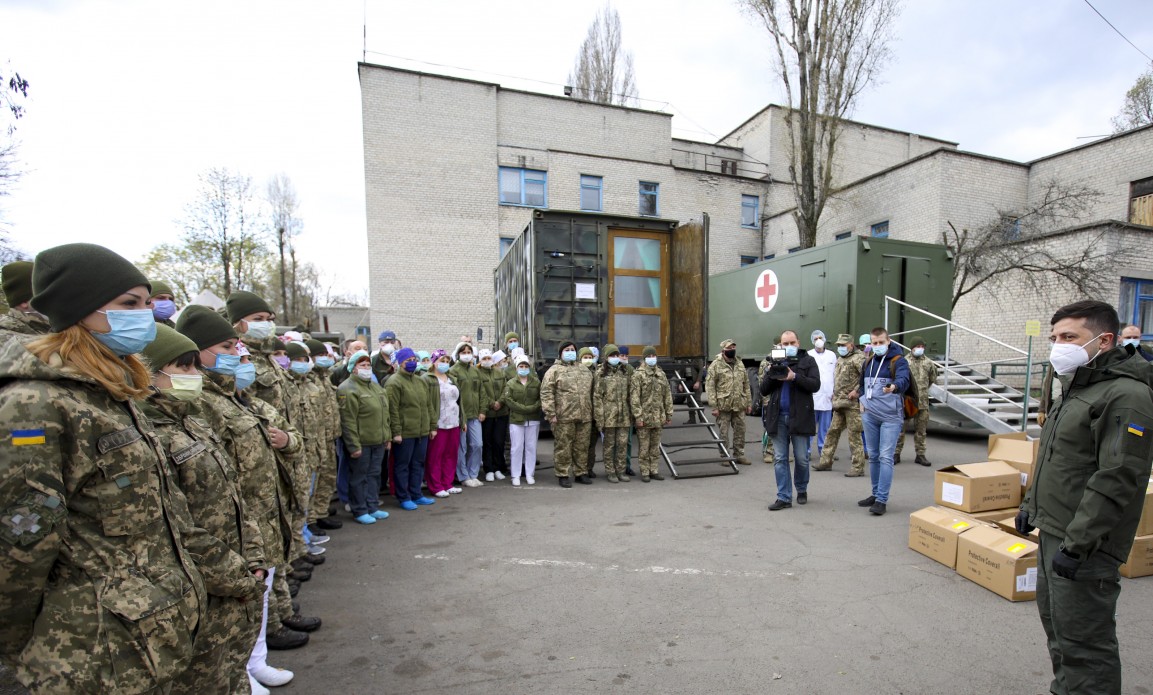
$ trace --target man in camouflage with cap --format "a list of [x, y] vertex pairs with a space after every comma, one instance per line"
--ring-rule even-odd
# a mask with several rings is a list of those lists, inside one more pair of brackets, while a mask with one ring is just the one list
[[30, 301], [33, 295], [32, 282], [33, 263], [28, 261], [15, 261], [4, 266], [0, 273], [6, 302], [9, 308], [7, 312], [0, 315], [0, 342], [13, 334], [30, 335], [41, 335], [49, 332], [49, 324], [45, 317], [31, 307]]
[[866, 459], [862, 439], [863, 428], [860, 411], [858, 386], [865, 357], [863, 353], [855, 349], [851, 334], [839, 334], [836, 344], [839, 357], [834, 371], [833, 406], [833, 415], [819, 463], [813, 470], [820, 471], [831, 471], [835, 453], [841, 434], [847, 429], [852, 462], [846, 477], [863, 477]]
[[[939, 368], [935, 362], [925, 355], [925, 339], [916, 335], [909, 344], [910, 351], [905, 355], [912, 377], [917, 389], [918, 403], [918, 413], [913, 419], [915, 426], [915, 434], [914, 439], [916, 454], [915, 462], [924, 466], [930, 466], [931, 462], [926, 458], [926, 435], [930, 412], [929, 399], [929, 389], [939, 378]], [[895, 449], [894, 462], [899, 462], [905, 439], [905, 433], [903, 428]]]
[[[725, 339], [720, 343], [721, 351], [708, 367], [707, 384], [706, 388], [713, 415], [717, 420], [722, 442], [736, 462], [743, 465], [751, 465], [745, 455], [745, 443], [746, 429], [745, 416], [751, 413], [751, 386], [742, 360], [737, 354], [735, 340]], [[730, 430], [733, 436], [730, 444]]]

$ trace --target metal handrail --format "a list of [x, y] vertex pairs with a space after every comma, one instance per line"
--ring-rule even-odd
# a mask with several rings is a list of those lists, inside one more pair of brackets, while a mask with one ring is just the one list
[[[1001, 393], [996, 392], [981, 384], [961, 374], [956, 374], [957, 377], [978, 389], [986, 392], [992, 397], [991, 400], [998, 400], [1003, 401], [1008, 404], [1016, 406], [1018, 403]], [[958, 395], [958, 397], [964, 397], [973, 394], [965, 394], [965, 396]], [[946, 373], [953, 370], [946, 369]]]
[[932, 313], [925, 310], [892, 297], [886, 295], [885, 300], [885, 325], [888, 325], [889, 314], [888, 307], [890, 302], [915, 310], [937, 320], [944, 322], [947, 328], [955, 327], [1011, 350], [1027, 357], [1029, 353], [1025, 350], [1010, 345], [999, 340], [963, 326], [943, 317]]

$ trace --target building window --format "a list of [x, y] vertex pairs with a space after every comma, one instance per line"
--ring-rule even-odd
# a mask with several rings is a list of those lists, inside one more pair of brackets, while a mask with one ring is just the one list
[[889, 221], [888, 220], [871, 225], [871, 236], [879, 238], [888, 238], [889, 234]]
[[787, 249], [787, 253], [791, 254], [799, 251], [802, 250], [802, 246], [797, 246]]
[[765, 256], [764, 256], [763, 260], [770, 260], [775, 258], [775, 253], [773, 254], [769, 254]]
[[1141, 280], [1122, 277], [1121, 282], [1121, 290], [1118, 311], [1119, 318], [1122, 324], [1134, 324], [1141, 329], [1143, 340], [1153, 340], [1153, 280]]
[[754, 256], [740, 255], [740, 266], [743, 267], [753, 264], [757, 262], [757, 258]]
[[1015, 241], [1020, 240], [1021, 236], [1020, 222], [1019, 218], [1013, 216], [1005, 215], [1001, 217], [1001, 229], [1004, 240], [1009, 241]]
[[758, 228], [759, 206], [759, 197], [755, 195], [750, 195], [744, 194], [741, 198], [741, 227]]
[[842, 240], [850, 238], [852, 235], [851, 229], [850, 231], [845, 231], [835, 235], [835, 240]]
[[1130, 223], [1148, 226], [1153, 226], [1153, 178], [1147, 178], [1142, 180], [1131, 182], [1130, 187], [1129, 218]]
[[581, 210], [592, 211], [603, 211], [603, 181], [602, 177], [587, 175], [580, 175], [580, 206]]
[[499, 258], [503, 258], [514, 243], [515, 239], [511, 237], [502, 237], [499, 238]]
[[652, 216], [654, 217], [659, 215], [659, 183], [641, 181], [639, 184], [639, 214], [642, 216]]
[[506, 167], [499, 167], [499, 198], [501, 204], [543, 207], [547, 207], [547, 172], [536, 170]]

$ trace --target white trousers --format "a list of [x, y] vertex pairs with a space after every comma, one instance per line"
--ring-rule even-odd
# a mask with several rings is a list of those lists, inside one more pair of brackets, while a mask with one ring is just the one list
[[540, 425], [540, 421], [529, 421], [524, 424], [510, 424], [511, 458], [511, 474], [514, 479], [520, 477], [523, 471], [527, 477], [534, 477], [536, 461], [536, 452]]
[[271, 592], [275, 570], [274, 566], [266, 569], [265, 590], [263, 597], [263, 607], [260, 630], [257, 641], [250, 656], [247, 667], [249, 671], [263, 668], [266, 664], [268, 651], [266, 643], [266, 634], [269, 598]]

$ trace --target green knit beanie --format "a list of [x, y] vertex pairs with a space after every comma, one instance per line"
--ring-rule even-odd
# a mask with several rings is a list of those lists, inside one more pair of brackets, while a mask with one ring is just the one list
[[582, 358], [586, 356], [592, 356], [593, 354], [591, 349], [587, 347], [583, 347], [578, 350], [578, 359]]
[[191, 352], [199, 352], [197, 345], [190, 339], [176, 330], [164, 324], [158, 324], [156, 328], [156, 338], [141, 352], [147, 359], [153, 372], [159, 371], [165, 366], [185, 354]]
[[148, 279], [129, 261], [105, 247], [88, 243], [73, 243], [47, 249], [36, 255], [32, 274], [33, 296], [31, 300], [33, 308], [48, 317], [52, 332], [59, 332], [76, 324], [128, 290], [143, 285], [151, 291]]
[[926, 344], [925, 340], [920, 336], [914, 336], [909, 344], [910, 347], [925, 346]]
[[1, 271], [3, 290], [7, 303], [11, 308], [30, 300], [32, 296], [32, 281], [33, 263], [29, 261], [15, 261], [3, 266]]
[[504, 343], [507, 344], [510, 340], [514, 340], [520, 341], [519, 335], [515, 332], [511, 332], [506, 333], [504, 337]]
[[226, 301], [226, 306], [230, 322], [234, 324], [248, 316], [263, 312], [274, 314], [273, 310], [265, 300], [252, 292], [244, 291], [236, 291], [229, 295]]
[[292, 360], [310, 357], [309, 348], [304, 344], [297, 341], [289, 341], [286, 348], [287, 356]]
[[151, 280], [152, 288], [151, 293], [151, 297], [155, 297], [162, 294], [166, 294], [174, 297], [175, 296], [170, 286], [166, 283], [160, 280]]
[[657, 354], [655, 347], [651, 346], [644, 346], [642, 354], [644, 357], [651, 356], [656, 356]]
[[606, 344], [602, 352], [602, 355], [607, 358], [609, 356], [613, 354], [619, 354], [620, 351], [617, 345], [613, 344]]
[[177, 322], [176, 330], [190, 339], [200, 351], [232, 339], [238, 339], [236, 331], [228, 321], [211, 308], [200, 305], [190, 305], [183, 310]]
[[270, 352], [285, 351], [287, 350], [287, 346], [285, 342], [278, 338], [274, 337], [270, 341]]
[[327, 356], [328, 352], [323, 343], [318, 340], [310, 338], [304, 341], [310, 352], [311, 356]]

